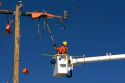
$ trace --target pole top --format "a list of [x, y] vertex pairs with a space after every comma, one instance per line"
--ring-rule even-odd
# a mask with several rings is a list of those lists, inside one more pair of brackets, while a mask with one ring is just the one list
[[22, 1], [20, 0], [18, 2], [20, 6], [21, 8], [22, 6]]
[[22, 1], [20, 0], [17, 2], [22, 3]]

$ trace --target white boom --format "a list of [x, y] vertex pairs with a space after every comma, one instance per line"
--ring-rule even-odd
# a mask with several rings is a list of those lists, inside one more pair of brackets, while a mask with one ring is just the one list
[[98, 62], [105, 61], [120, 60], [125, 60], [125, 54], [120, 54], [114, 55], [108, 54], [104, 56], [100, 56], [90, 57], [86, 57], [78, 58], [71, 56], [67, 55], [67, 56], [63, 54], [56, 54], [56, 56], [55, 54], [56, 58], [51, 60], [51, 63], [54, 64], [54, 71], [53, 76], [56, 77], [64, 77], [64, 76], [68, 77], [72, 77], [72, 73], [73, 67], [78, 65], [81, 64], [87, 63]]
[[90, 63], [95, 62], [108, 61], [117, 60], [121, 60], [125, 59], [125, 54], [120, 54], [114, 55], [108, 54], [104, 56], [102, 56], [88, 57], [78, 58], [74, 58], [73, 57], [72, 62], [75, 66], [75, 64], [79, 64]]

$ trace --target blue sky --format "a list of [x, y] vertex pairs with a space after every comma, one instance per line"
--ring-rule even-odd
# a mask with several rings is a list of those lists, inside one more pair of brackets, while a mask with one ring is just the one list
[[[41, 11], [46, 10], [50, 13], [58, 15], [63, 15], [63, 10], [66, 10], [70, 12], [70, 16], [67, 22], [67, 26], [66, 30], [62, 30], [62, 26], [58, 25], [55, 25], [57, 20], [48, 20], [56, 42], [59, 47], [62, 41], [64, 40], [68, 41], [69, 54], [72, 55], [82, 56], [85, 53], [86, 57], [93, 56], [98, 56], [105, 55], [107, 51], [113, 54], [125, 54], [125, 26], [125, 0], [40, 0], [23, 0], [23, 5], [22, 12], [31, 11]], [[71, 79], [65, 78], [55, 78], [52, 76], [53, 72], [51, 64], [49, 62], [51, 58], [40, 56], [40, 54], [55, 54], [52, 42], [48, 33], [48, 32], [43, 30], [43, 20], [37, 21], [39, 20], [32, 20], [31, 17], [21, 17], [21, 31], [20, 54], [20, 68], [20, 83], [43, 83], [41, 82], [48, 83], [70, 83], [68, 82], [77, 83], [82, 83], [80, 82], [89, 83], [125, 83], [125, 78], [124, 80], [125, 75], [124, 70], [125, 72], [125, 61], [118, 61], [104, 62], [98, 63], [84, 64], [74, 68], [73, 72], [73, 76]], [[12, 28], [13, 32], [11, 35], [5, 35], [4, 30], [7, 23], [7, 15], [0, 15], [0, 71], [0, 83], [6, 83], [6, 80], [10, 79], [10, 83], [12, 83], [13, 58], [14, 40], [14, 23]], [[0, 9], [15, 10], [15, 5], [18, 0], [0, 0], [3, 2], [3, 6]], [[24, 66], [28, 68], [30, 73], [28, 76], [22, 75], [21, 71]], [[40, 31], [42, 39], [39, 39], [39, 36], [37, 34], [37, 24], [40, 24]], [[14, 19], [14, 16], [9, 15], [9, 19]]]

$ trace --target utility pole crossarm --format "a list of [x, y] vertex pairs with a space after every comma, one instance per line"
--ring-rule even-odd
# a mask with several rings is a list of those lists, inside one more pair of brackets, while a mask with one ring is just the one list
[[[4, 10], [0, 10], [0, 14], [7, 14], [14, 15], [14, 13], [15, 11]], [[32, 16], [32, 12], [24, 12], [20, 13], [20, 15], [25, 16]]]
[[88, 63], [98, 62], [107, 61], [120, 60], [125, 60], [125, 54], [119, 54], [115, 55], [107, 55], [103, 56], [89, 57], [77, 58], [73, 58], [72, 61], [74, 65]]
[[[15, 11], [4, 10], [0, 10], [0, 14], [7, 14], [14, 15]], [[23, 12], [19, 14], [22, 16], [31, 16], [32, 18], [32, 13], [34, 12]], [[55, 16], [53, 17], [56, 18], [62, 18], [64, 16], [59, 16], [51, 14], [40, 12], [38, 13], [42, 13], [42, 16], [51, 15]]]
[[0, 10], [0, 14], [12, 14], [12, 16], [14, 12], [12, 11], [4, 10]]

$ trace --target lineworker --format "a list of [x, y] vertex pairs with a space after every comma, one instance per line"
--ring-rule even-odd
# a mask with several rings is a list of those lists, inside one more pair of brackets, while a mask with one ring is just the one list
[[54, 45], [54, 49], [56, 50], [57, 54], [63, 54], [67, 55], [68, 54], [68, 50], [67, 45], [68, 44], [67, 41], [63, 41], [62, 46], [60, 47], [56, 47], [56, 45]]
[[[60, 56], [66, 58], [68, 55], [67, 56], [68, 52], [67, 43], [68, 45], [67, 41], [63, 41], [62, 46], [61, 47], [57, 47], [55, 43], [54, 44], [54, 49], [56, 50], [57, 54], [58, 54], [62, 55]], [[55, 64], [56, 62], [56, 56], [53, 56], [50, 62], [52, 63], [50, 64]]]

